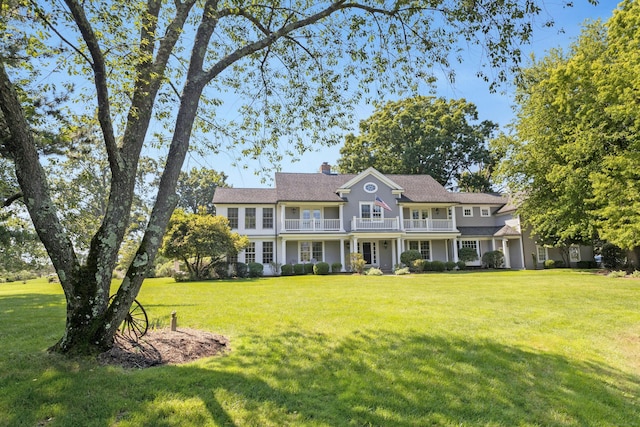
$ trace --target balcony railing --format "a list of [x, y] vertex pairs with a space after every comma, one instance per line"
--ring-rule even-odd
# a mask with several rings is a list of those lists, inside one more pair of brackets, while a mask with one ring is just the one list
[[404, 229], [407, 231], [436, 231], [434, 232], [443, 231], [455, 231], [453, 225], [453, 221], [448, 219], [410, 219], [408, 220], [404, 220]]
[[340, 220], [338, 219], [285, 219], [283, 230], [285, 231], [308, 232], [337, 231], [341, 231]]
[[358, 218], [354, 217], [352, 220], [352, 230], [399, 230], [399, 219], [397, 218], [374, 219], [370, 218]]

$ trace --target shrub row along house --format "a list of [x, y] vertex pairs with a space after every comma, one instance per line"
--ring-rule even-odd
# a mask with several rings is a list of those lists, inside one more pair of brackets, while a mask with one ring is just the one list
[[[248, 236], [251, 243], [238, 257], [238, 261], [263, 263], [265, 274], [274, 274], [274, 265], [316, 262], [341, 263], [343, 271], [350, 271], [349, 254], [355, 252], [361, 253], [367, 264], [389, 272], [399, 263], [401, 253], [407, 250], [419, 250], [424, 260], [458, 261], [459, 248], [473, 248], [479, 259], [466, 265], [480, 267], [482, 254], [499, 249], [504, 255], [504, 267], [516, 269], [539, 268], [551, 255], [552, 249], [538, 246], [522, 227], [513, 207], [507, 198], [494, 194], [449, 192], [429, 175], [384, 175], [372, 167], [359, 174], [333, 174], [328, 163], [323, 163], [319, 173], [275, 173], [275, 188], [217, 188], [214, 199], [217, 214], [228, 217], [232, 229]], [[593, 260], [591, 247], [570, 247], [571, 261]]]

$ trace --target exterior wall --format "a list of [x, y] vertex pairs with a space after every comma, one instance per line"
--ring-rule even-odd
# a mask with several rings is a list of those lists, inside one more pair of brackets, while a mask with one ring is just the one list
[[[374, 203], [376, 195], [384, 201], [391, 208], [391, 212], [382, 208], [382, 214], [384, 218], [395, 218], [400, 216], [398, 207], [395, 201], [396, 199], [388, 186], [373, 176], [367, 176], [352, 187], [347, 197], [348, 201], [344, 208], [344, 225], [346, 231], [351, 231], [351, 221], [354, 217], [359, 218], [361, 215], [360, 206], [360, 202], [367, 202]], [[364, 190], [364, 185], [370, 182], [376, 184], [378, 188], [375, 193], [369, 193]]]
[[[480, 206], [472, 205], [466, 205], [462, 206], [455, 207], [456, 213], [456, 226], [466, 227], [475, 226], [473, 227], [488, 226], [493, 226], [497, 225], [496, 218], [494, 215], [496, 208], [492, 207], [489, 207], [491, 215], [487, 217], [482, 217], [481, 215]], [[465, 217], [462, 210], [466, 208], [472, 208], [473, 216], [469, 217]]]
[[[446, 242], [445, 240], [431, 240], [431, 260], [434, 261], [436, 260], [441, 261], [447, 261], [448, 252]], [[451, 260], [453, 259], [448, 259]]]

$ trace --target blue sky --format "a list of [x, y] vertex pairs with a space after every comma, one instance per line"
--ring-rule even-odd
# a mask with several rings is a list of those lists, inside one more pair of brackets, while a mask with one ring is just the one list
[[[597, 6], [590, 5], [587, 0], [575, 0], [572, 8], [563, 7], [565, 0], [547, 0], [540, 22], [546, 17], [552, 17], [556, 24], [553, 28], [536, 27], [531, 45], [523, 46], [527, 59], [532, 53], [539, 59], [551, 48], [559, 47], [566, 48], [579, 34], [586, 19], [607, 21], [618, 3], [616, 0], [601, 0]], [[457, 79], [455, 84], [444, 82], [437, 87], [437, 96], [455, 99], [464, 98], [477, 106], [480, 120], [490, 120], [504, 126], [512, 120], [512, 94], [509, 87], [502, 88], [504, 93], [490, 93], [488, 85], [475, 77], [475, 72], [479, 69], [474, 52], [469, 52], [469, 61], [456, 68]], [[195, 167], [205, 167], [224, 172], [228, 175], [227, 183], [235, 187], [272, 187], [272, 182], [261, 182], [261, 178], [254, 173], [260, 168], [259, 160], [249, 164], [247, 169], [232, 166], [232, 154], [222, 153], [214, 156], [202, 157], [193, 154], [187, 158], [184, 169]], [[318, 151], [303, 155], [295, 162], [282, 161], [281, 170], [285, 172], [317, 172], [322, 162], [327, 162], [332, 165], [336, 164], [339, 157], [340, 145], [329, 147], [318, 147]], [[355, 133], [359, 121], [368, 117], [374, 111], [370, 105], [361, 105], [356, 107], [356, 119], [352, 125]]]

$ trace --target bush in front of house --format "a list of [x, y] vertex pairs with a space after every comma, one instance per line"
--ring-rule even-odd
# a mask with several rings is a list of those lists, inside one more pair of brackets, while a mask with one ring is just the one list
[[466, 265], [465, 261], [459, 260], [456, 264], [459, 270], [464, 270], [466, 269]]
[[404, 252], [403, 252], [400, 257], [401, 262], [405, 265], [409, 267], [411, 271], [415, 271], [415, 269], [414, 262], [417, 260], [422, 258], [422, 256], [420, 252], [416, 250], [409, 250]]
[[264, 272], [264, 268], [263, 264], [254, 262], [248, 264], [248, 276], [252, 278], [261, 277], [262, 277]]
[[424, 261], [422, 264], [422, 271], [433, 271], [432, 261], [424, 260]]
[[456, 262], [452, 261], [448, 261], [446, 262], [445, 263], [445, 267], [447, 271], [451, 271], [455, 270], [457, 266]]
[[333, 273], [337, 273], [341, 272], [342, 268], [342, 264], [339, 262], [335, 262], [331, 264], [331, 272]]
[[458, 254], [458, 258], [463, 261], [468, 262], [470, 262], [478, 260], [478, 255], [475, 249], [467, 247], [464, 247], [459, 249]]
[[293, 271], [295, 275], [301, 275], [305, 274], [305, 268], [304, 264], [294, 264], [293, 267]]
[[445, 263], [441, 261], [436, 260], [431, 262], [432, 271], [440, 272], [444, 272], [446, 268]]
[[418, 272], [424, 271], [424, 267], [423, 267], [426, 260], [421, 259], [417, 259], [413, 261], [413, 271]]
[[405, 275], [410, 274], [409, 268], [407, 267], [403, 267], [399, 268], [396, 268], [394, 272], [395, 275]]
[[324, 262], [319, 262], [314, 265], [313, 269], [313, 273], [317, 275], [325, 275], [329, 274], [330, 267], [328, 263]]
[[305, 263], [304, 266], [304, 274], [313, 274], [314, 270], [314, 264], [312, 263]]
[[504, 255], [501, 251], [495, 250], [496, 251], [491, 251], [484, 253], [482, 257], [482, 261], [483, 265], [487, 268], [498, 268], [503, 267]]
[[351, 253], [350, 256], [350, 261], [352, 270], [354, 273], [361, 274], [364, 272], [364, 268], [366, 264], [366, 262], [364, 259], [362, 254], [358, 253]]
[[379, 276], [383, 275], [383, 273], [380, 269], [376, 267], [371, 267], [373, 268], [368, 269], [366, 273], [366, 275], [371, 276]]
[[294, 274], [294, 266], [291, 264], [283, 264], [281, 267], [281, 274], [284, 276], [289, 276]]
[[544, 268], [546, 269], [550, 269], [555, 268], [555, 261], [551, 259], [549, 259], [544, 262]]
[[241, 278], [245, 278], [248, 277], [248, 273], [249, 273], [247, 264], [241, 262], [237, 262], [239, 263], [236, 263], [236, 273], [237, 277]]
[[590, 269], [597, 268], [598, 266], [596, 262], [594, 261], [579, 261], [576, 263], [576, 267], [580, 269]]
[[611, 243], [607, 242], [602, 247], [601, 253], [602, 255], [602, 261], [605, 268], [609, 269], [613, 269], [621, 267], [625, 261], [624, 251], [617, 246]]

